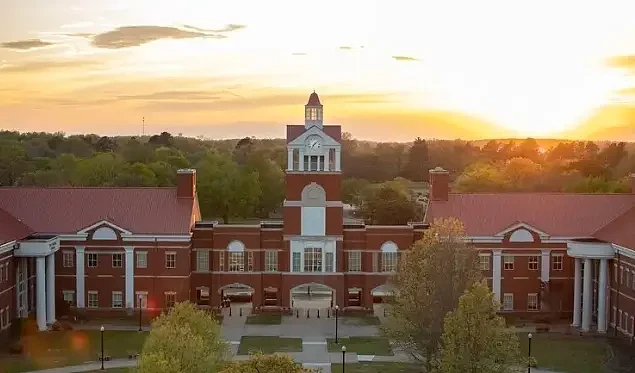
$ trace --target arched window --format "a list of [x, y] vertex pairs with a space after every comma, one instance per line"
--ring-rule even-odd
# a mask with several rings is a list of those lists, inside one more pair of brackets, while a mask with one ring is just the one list
[[382, 245], [380, 249], [382, 254], [381, 261], [381, 272], [393, 272], [397, 269], [398, 253], [398, 247], [395, 243], [391, 241], [387, 241]]
[[238, 240], [234, 240], [227, 245], [229, 264], [228, 262], [229, 271], [243, 272], [245, 268], [245, 264], [244, 255], [245, 246], [242, 242]]

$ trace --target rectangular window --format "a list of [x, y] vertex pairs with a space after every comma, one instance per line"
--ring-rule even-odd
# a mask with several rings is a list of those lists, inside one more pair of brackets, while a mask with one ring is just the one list
[[225, 255], [224, 251], [220, 251], [219, 254], [219, 271], [221, 271], [221, 272], [225, 270]]
[[622, 310], [618, 310], [618, 324], [617, 328], [620, 329], [622, 329], [622, 326], [623, 314]]
[[89, 268], [96, 268], [98, 264], [98, 254], [96, 253], [88, 253], [87, 256], [87, 264]]
[[123, 264], [123, 254], [119, 253], [114, 253], [116, 254], [112, 254], [112, 267], [115, 268], [122, 268]]
[[623, 284], [624, 282], [624, 269], [622, 265], [620, 268], [620, 271], [619, 284]]
[[353, 272], [360, 272], [361, 270], [361, 251], [349, 251], [348, 254], [348, 271]]
[[147, 307], [147, 301], [148, 293], [144, 291], [139, 291], [135, 293], [135, 303], [137, 308], [141, 308], [146, 309]]
[[112, 308], [122, 308], [123, 306], [123, 295], [121, 291], [113, 291], [112, 294]]
[[136, 251], [136, 267], [139, 268], [147, 268], [148, 264], [148, 255], [147, 251]]
[[6, 263], [5, 266], [4, 277], [4, 281], [7, 282], [9, 281], [9, 277], [10, 267], [9, 263]]
[[229, 252], [229, 271], [234, 272], [243, 272], [244, 270], [244, 252]]
[[254, 257], [253, 251], [248, 251], [248, 258], [247, 271], [251, 272], [253, 271], [253, 267]]
[[176, 266], [176, 253], [174, 252], [166, 252], [165, 255], [165, 267], [168, 268], [175, 268]]
[[165, 306], [166, 308], [170, 308], [174, 306], [176, 302], [176, 293], [174, 292], [166, 292], [164, 293], [165, 299]]
[[322, 272], [322, 248], [304, 248], [304, 272]]
[[200, 249], [196, 251], [196, 255], [197, 271], [209, 271], [209, 251], [207, 250], [202, 250]]
[[382, 267], [381, 271], [384, 272], [393, 272], [396, 270], [397, 262], [397, 253], [395, 252], [383, 252], [382, 254], [382, 258], [381, 265]]
[[505, 293], [503, 296], [503, 310], [506, 311], [513, 311], [514, 309], [514, 297], [513, 293]]
[[505, 255], [504, 258], [504, 270], [513, 270], [514, 268], [514, 256], [509, 255]]
[[87, 307], [90, 308], [97, 308], [99, 305], [98, 292], [96, 291], [88, 291], [88, 300]]
[[490, 255], [488, 254], [479, 254], [479, 266], [481, 271], [489, 271], [490, 269]]
[[616, 284], [618, 279], [617, 274], [617, 265], [614, 265], [613, 273], [614, 281]]
[[74, 305], [75, 303], [75, 291], [71, 290], [63, 290], [63, 298], [64, 302]]
[[292, 257], [292, 272], [301, 272], [301, 253], [297, 252], [293, 252]]
[[554, 270], [561, 271], [563, 268], [563, 254], [553, 254], [552, 257], [552, 270]]
[[0, 329], [4, 329], [5, 328], [4, 321], [4, 309], [0, 309]]
[[529, 295], [528, 293], [527, 304], [527, 310], [530, 311], [538, 311], [539, 307], [538, 306], [538, 295], [535, 293], [530, 293]]
[[613, 309], [612, 318], [612, 325], [615, 326], [617, 321], [617, 309], [614, 305]]
[[0, 264], [0, 283], [4, 282], [4, 264]]
[[325, 272], [334, 272], [334, 256], [332, 252], [326, 252], [325, 255]]
[[265, 251], [265, 272], [275, 272], [279, 269], [277, 267], [278, 252], [275, 250], [269, 250]]
[[528, 269], [531, 270], [538, 270], [538, 265], [539, 261], [538, 256], [530, 256], [528, 259]]
[[70, 268], [74, 267], [74, 261], [75, 253], [71, 251], [64, 251], [62, 252], [63, 260], [63, 267], [66, 268]]
[[372, 255], [372, 272], [379, 272], [379, 253], [377, 252], [373, 252]]
[[318, 156], [310, 156], [310, 171], [317, 171], [318, 169]]

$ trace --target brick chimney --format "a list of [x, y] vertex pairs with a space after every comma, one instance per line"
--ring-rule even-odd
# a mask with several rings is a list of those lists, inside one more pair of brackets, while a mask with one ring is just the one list
[[429, 172], [430, 188], [430, 201], [448, 201], [449, 197], [449, 180], [450, 182], [449, 172], [444, 169], [440, 167], [433, 168]]
[[178, 169], [177, 172], [177, 198], [189, 198], [193, 199], [196, 195], [196, 169]]

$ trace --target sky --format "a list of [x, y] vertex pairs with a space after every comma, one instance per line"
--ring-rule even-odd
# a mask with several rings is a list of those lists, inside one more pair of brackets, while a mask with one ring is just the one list
[[359, 0], [306, 2], [289, 0], [179, 0], [0, 0], [0, 128], [12, 130], [135, 135], [161, 132], [217, 138], [255, 137], [284, 137], [284, 125], [302, 123], [304, 106], [310, 93], [316, 89], [325, 107], [325, 120], [362, 139], [406, 141], [416, 136], [443, 138], [486, 138], [506, 136], [547, 137], [570, 131], [603, 108], [618, 105], [633, 106], [635, 61], [635, 2], [631, 0], [478, 0], [395, 0], [389, 1]]

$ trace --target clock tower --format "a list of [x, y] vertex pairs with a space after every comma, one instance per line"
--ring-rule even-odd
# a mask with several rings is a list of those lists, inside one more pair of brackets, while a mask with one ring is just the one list
[[284, 202], [284, 236], [289, 245], [289, 272], [309, 272], [313, 274], [331, 272], [342, 272], [340, 265], [342, 255], [340, 255], [343, 230], [343, 208], [340, 196], [341, 190], [341, 127], [337, 125], [323, 125], [323, 107], [317, 94], [313, 91], [305, 107], [305, 125], [287, 125], [287, 144], [288, 158], [286, 174], [286, 198]]

